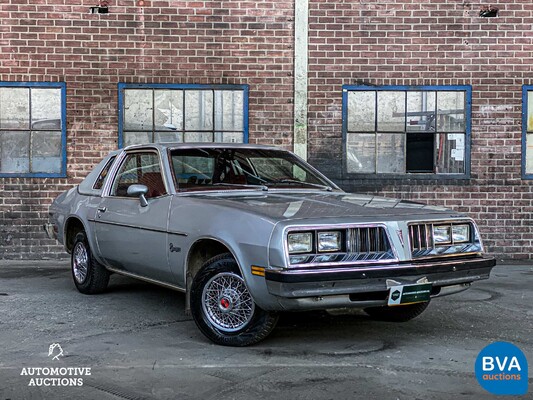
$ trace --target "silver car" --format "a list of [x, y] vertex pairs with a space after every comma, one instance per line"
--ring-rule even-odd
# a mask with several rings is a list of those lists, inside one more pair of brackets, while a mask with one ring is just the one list
[[308, 164], [290, 152], [273, 147], [225, 144], [150, 144], [130, 147], [110, 153], [79, 185], [60, 195], [50, 207], [50, 221], [44, 228], [70, 252], [73, 280], [80, 293], [91, 294], [104, 292], [113, 272], [185, 292], [187, 309], [204, 335], [218, 345], [243, 346], [259, 342], [273, 331], [280, 311], [320, 310], [344, 308], [360, 308], [373, 318], [390, 321], [408, 321], [424, 311], [431, 299], [463, 291], [475, 281], [488, 278], [496, 260], [483, 255], [483, 246], [475, 222], [467, 216], [442, 208], [393, 199], [346, 193]]

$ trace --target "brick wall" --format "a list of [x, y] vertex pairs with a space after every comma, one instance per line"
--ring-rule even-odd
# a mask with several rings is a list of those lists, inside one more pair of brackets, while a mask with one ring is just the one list
[[[345, 189], [393, 196], [443, 205], [467, 213], [478, 221], [489, 252], [509, 258], [532, 259], [533, 226], [532, 187], [529, 181], [521, 179], [521, 85], [532, 83], [533, 45], [533, 2], [526, 0], [501, 0], [497, 2], [478, 3], [459, 0], [331, 1], [311, 0], [310, 20], [309, 127], [310, 142], [309, 147], [310, 161], [340, 183]], [[341, 101], [343, 84], [400, 85], [472, 85], [472, 128], [471, 179], [466, 181], [355, 180], [344, 175], [342, 166]], [[496, 18], [479, 18], [479, 10], [489, 4], [500, 8], [500, 16]]]
[[46, 238], [40, 226], [46, 219], [48, 206], [57, 194], [79, 182], [104, 154], [117, 147], [117, 86], [118, 82], [137, 83], [172, 83], [249, 84], [251, 94], [249, 102], [250, 141], [290, 147], [292, 134], [293, 3], [281, 0], [241, 1], [169, 1], [123, 0], [109, 2], [109, 14], [89, 14], [89, 8], [98, 2], [91, 0], [34, 0], [26, 2], [6, 0], [0, 6], [0, 81], [61, 81], [67, 83], [67, 179], [0, 178], [0, 258], [57, 257], [64, 255], [62, 249]]

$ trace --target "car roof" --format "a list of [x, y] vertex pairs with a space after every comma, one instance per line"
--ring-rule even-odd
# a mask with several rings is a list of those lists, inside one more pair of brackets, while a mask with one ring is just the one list
[[135, 145], [131, 145], [124, 148], [125, 151], [152, 148], [163, 150], [170, 149], [203, 149], [207, 148], [236, 149], [251, 149], [274, 150], [283, 150], [283, 148], [269, 145], [252, 144], [244, 143], [220, 143], [212, 142], [190, 143], [174, 143], [170, 142], [168, 143], [154, 143]]

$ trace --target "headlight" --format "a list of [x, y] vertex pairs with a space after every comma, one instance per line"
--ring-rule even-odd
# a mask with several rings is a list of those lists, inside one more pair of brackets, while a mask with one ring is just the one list
[[312, 237], [312, 233], [307, 232], [305, 233], [292, 233], [288, 235], [288, 247], [289, 253], [306, 253], [312, 251], [312, 246], [313, 242]]
[[318, 232], [318, 252], [331, 252], [340, 251], [341, 249], [342, 234], [338, 231], [331, 232]]
[[433, 226], [433, 235], [434, 243], [437, 244], [442, 244], [451, 243], [451, 226], [449, 225], [444, 225], [442, 226]]
[[453, 242], [456, 243], [462, 243], [469, 242], [470, 240], [470, 226], [468, 225], [456, 225], [452, 226], [452, 234]]

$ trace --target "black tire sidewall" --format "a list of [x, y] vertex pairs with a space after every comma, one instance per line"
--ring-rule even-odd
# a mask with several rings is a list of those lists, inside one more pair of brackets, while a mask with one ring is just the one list
[[[94, 260], [85, 232], [78, 232], [75, 237], [71, 257], [71, 273], [76, 287], [81, 293], [90, 294], [100, 293], [105, 290], [109, 277], [109, 272]], [[76, 246], [80, 242], [83, 244], [87, 253], [87, 274], [84, 282], [80, 283], [76, 278], [74, 272], [74, 250]]]

